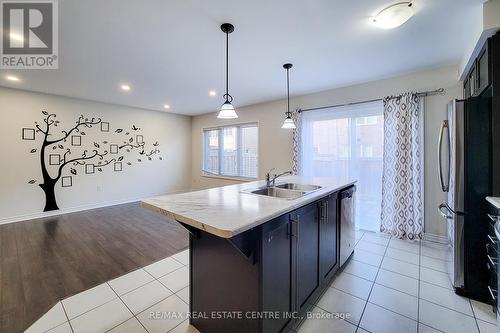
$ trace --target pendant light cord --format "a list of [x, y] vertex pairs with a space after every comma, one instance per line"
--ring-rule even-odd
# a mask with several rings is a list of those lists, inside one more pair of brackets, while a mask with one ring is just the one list
[[289, 84], [290, 86], [289, 81], [289, 68], [285, 69], [287, 70], [287, 115], [290, 115], [290, 101]]
[[228, 49], [229, 37], [228, 39], [229, 34], [230, 33], [226, 32], [226, 92], [225, 96], [227, 102], [229, 98], [228, 87], [229, 76], [228, 73], [229, 68], [228, 64], [229, 60], [229, 53]]

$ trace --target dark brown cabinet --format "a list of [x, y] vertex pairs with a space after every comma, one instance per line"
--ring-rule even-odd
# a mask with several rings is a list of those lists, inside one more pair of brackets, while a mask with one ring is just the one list
[[491, 77], [490, 46], [490, 39], [485, 44], [483, 48], [480, 52], [478, 56], [474, 61], [469, 73], [464, 81], [464, 90], [463, 94], [465, 99], [472, 97], [476, 97], [480, 95], [490, 86], [491, 82]]
[[339, 210], [338, 212], [337, 193], [335, 193], [322, 200], [320, 203], [319, 235], [320, 233], [319, 257], [320, 265], [319, 269], [320, 273], [320, 278], [323, 280], [328, 280], [333, 274], [338, 266], [338, 261], [337, 257], [338, 253], [337, 246], [338, 248], [338, 235], [337, 237], [338, 223], [337, 225]]
[[296, 285], [297, 299], [297, 306], [298, 310], [302, 309], [306, 302], [312, 294], [319, 286], [319, 221], [319, 203], [314, 203], [301, 208], [293, 213], [291, 218], [296, 222], [297, 265], [296, 269], [297, 273], [297, 281]]
[[[294, 262], [293, 257], [294, 239], [292, 235], [292, 224], [289, 215], [285, 215], [265, 224], [262, 228], [262, 297], [263, 311], [272, 312], [284, 312], [292, 313], [295, 309], [295, 302], [294, 291], [292, 287], [294, 282], [293, 275]], [[267, 318], [263, 321], [263, 332], [280, 332], [293, 320], [282, 315], [279, 319]]]
[[[269, 333], [288, 332], [301, 322], [301, 318], [317, 300], [330, 283], [338, 267], [339, 204], [337, 191], [328, 195], [229, 239], [220, 238], [209, 233], [191, 228], [192, 233], [190, 238], [191, 274], [191, 311], [198, 313], [211, 313], [215, 311], [241, 311], [245, 317], [240, 319], [233, 318], [222, 321], [210, 318], [192, 318], [190, 322], [202, 332], [258, 332]], [[273, 316], [255, 317], [246, 317], [254, 313], [265, 313]]]

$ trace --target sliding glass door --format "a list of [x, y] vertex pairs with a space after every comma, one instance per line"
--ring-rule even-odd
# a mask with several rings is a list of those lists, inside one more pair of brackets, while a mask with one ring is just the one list
[[301, 173], [306, 176], [329, 177], [340, 180], [349, 179], [357, 180], [356, 207], [356, 227], [360, 229], [378, 231], [380, 226], [381, 193], [383, 150], [383, 102], [372, 102], [348, 106], [333, 108], [317, 111], [303, 112], [302, 117], [301, 140]]

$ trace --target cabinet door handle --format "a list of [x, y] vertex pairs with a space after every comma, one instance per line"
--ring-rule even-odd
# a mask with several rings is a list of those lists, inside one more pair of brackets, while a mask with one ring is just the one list
[[300, 215], [297, 215], [297, 240], [301, 239], [300, 238]]
[[324, 203], [326, 204], [325, 207], [325, 224], [328, 224], [329, 222], [329, 202], [327, 201]]

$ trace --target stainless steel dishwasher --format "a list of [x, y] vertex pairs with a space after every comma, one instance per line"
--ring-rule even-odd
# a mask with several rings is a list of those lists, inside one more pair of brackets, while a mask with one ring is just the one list
[[355, 241], [355, 195], [356, 187], [354, 186], [345, 190], [340, 193], [340, 240], [340, 266], [343, 266], [348, 259], [354, 251]]

